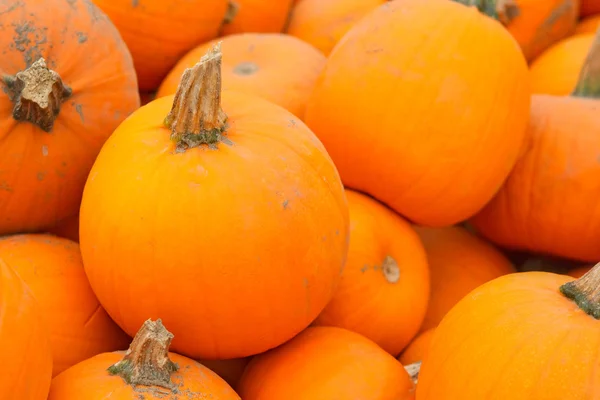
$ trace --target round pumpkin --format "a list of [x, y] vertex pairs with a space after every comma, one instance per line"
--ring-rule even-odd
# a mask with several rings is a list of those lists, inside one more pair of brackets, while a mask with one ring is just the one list
[[221, 49], [217, 45], [195, 66], [185, 72], [176, 95], [156, 100], [138, 110], [115, 131], [97, 158], [86, 185], [80, 213], [80, 240], [85, 269], [95, 293], [112, 318], [130, 335], [149, 316], [160, 316], [176, 335], [172, 348], [190, 357], [206, 359], [238, 358], [260, 353], [283, 343], [300, 332], [314, 320], [333, 296], [347, 254], [349, 222], [347, 203], [341, 182], [335, 167], [321, 143], [305, 125], [284, 109], [257, 97], [234, 92], [220, 92]]
[[433, 336], [435, 332], [435, 328], [430, 328], [418, 334], [405, 349], [402, 353], [398, 358], [398, 359], [402, 364], [407, 366], [415, 363], [422, 362], [425, 358], [429, 350]]
[[53, 379], [48, 400], [121, 400], [144, 399], [144, 400], [187, 399], [241, 400], [228, 384], [211, 370], [191, 359], [168, 351], [173, 336], [162, 324], [161, 320], [153, 321], [147, 320], [134, 338], [127, 352], [102, 353], [73, 366]]
[[580, 72], [594, 40], [594, 34], [581, 34], [566, 39], [556, 44], [545, 52], [531, 64], [530, 74], [531, 78], [532, 90], [533, 94], [545, 94], [561, 96], [571, 94], [576, 86]]
[[580, 80], [572, 96], [533, 95], [529, 128], [529, 144], [526, 151], [497, 195], [471, 222], [485, 237], [506, 248], [544, 254], [585, 262], [595, 262], [600, 259], [600, 248], [597, 243], [600, 235], [600, 215], [595, 211], [600, 192], [600, 187], [597, 183], [600, 179], [600, 120], [597, 115], [600, 104], [600, 87], [597, 83], [600, 78], [600, 32], [596, 38], [582, 71]]
[[102, 352], [126, 349], [130, 339], [110, 318], [99, 303], [89, 284], [83, 268], [79, 247], [76, 243], [47, 234], [28, 234], [3, 237], [0, 241], [0, 257], [18, 273], [31, 290], [39, 304], [49, 331], [53, 355], [53, 376], [77, 363]]
[[[316, 81], [325, 66], [326, 58], [311, 46], [296, 38], [282, 34], [241, 34], [228, 36], [219, 40], [222, 44], [223, 53], [222, 76], [222, 90], [233, 90], [259, 96], [283, 107], [301, 119], [304, 117], [305, 108]], [[181, 59], [165, 79], [158, 90], [157, 97], [174, 94], [184, 71], [198, 62], [203, 55], [216, 44], [216, 40], [200, 46], [194, 49]]]
[[325, 399], [348, 400], [360, 399], [379, 400], [406, 400], [413, 399], [413, 383], [400, 363], [373, 342], [356, 333], [338, 327], [310, 327], [287, 343], [277, 348], [253, 358], [247, 367], [239, 386], [238, 392], [244, 400], [282, 400]]
[[0, 0], [0, 71], [3, 89], [0, 96], [0, 235], [49, 229], [62, 220], [77, 214], [85, 181], [93, 162], [103, 143], [121, 121], [140, 105], [131, 57], [114, 26], [106, 16], [88, 0], [30, 0], [24, 1]]
[[246, 357], [242, 358], [238, 358], [225, 360], [199, 360], [199, 362], [217, 374], [227, 382], [232, 388], [236, 389], [248, 363], [249, 363], [252, 357]]
[[40, 309], [30, 290], [13, 269], [0, 258], [0, 341], [2, 348], [0, 355], [0, 361], [2, 368], [0, 375], [0, 399], [46, 400], [52, 375], [52, 357], [48, 333], [46, 327], [43, 323]]
[[600, 14], [596, 15], [592, 15], [580, 21], [576, 27], [574, 34], [595, 34], [600, 27]]
[[230, 0], [227, 14], [225, 17], [221, 30], [221, 35], [227, 35], [241, 33], [271, 33], [282, 32], [288, 22], [293, 3], [293, 0]]
[[79, 242], [79, 214], [69, 217], [68, 217], [57, 223], [54, 227], [49, 230], [49, 232], [57, 236], [65, 238], [75, 242]]
[[184, 54], [197, 44], [217, 37], [228, 7], [228, 0], [190, 0], [174, 2], [161, 0], [94, 0], [95, 4], [107, 14], [119, 30], [131, 53], [137, 74], [140, 89], [147, 91], [155, 90], [168, 72]]
[[529, 400], [534, 399], [553, 399], [585, 400], [598, 398], [598, 385], [600, 310], [599, 297], [600, 269], [596, 268], [576, 282], [568, 276], [544, 272], [527, 272], [503, 276], [483, 285], [468, 295], [451, 310], [436, 330], [427, 356], [421, 367], [416, 397], [420, 400], [491, 399]]
[[287, 33], [313, 45], [327, 56], [332, 50], [344, 35], [363, 17], [388, 0], [303, 0], [293, 10], [288, 28]]
[[581, 0], [581, 6], [580, 15], [583, 17], [595, 14], [600, 14], [600, 0]]
[[[495, 194], [515, 163], [523, 142], [529, 109], [530, 95], [526, 62], [514, 40], [498, 22], [469, 7], [448, 0], [404, 0], [385, 3], [355, 25], [331, 54], [308, 104], [305, 121], [322, 141], [336, 164], [345, 185], [373, 196], [410, 220], [424, 225], [445, 226], [464, 220], [482, 208]], [[453, 21], [442, 25], [441, 20]]]
[[358, 333], [372, 340], [392, 355], [398, 355], [417, 333], [425, 315], [429, 293], [429, 273], [425, 252], [419, 238], [410, 225], [399, 216], [375, 200], [357, 192], [346, 190], [350, 214], [350, 242], [348, 255], [341, 281], [333, 298], [315, 321], [316, 325], [341, 327]]
[[431, 289], [427, 311], [420, 331], [422, 331], [436, 327], [450, 309], [460, 300], [470, 292], [482, 284], [506, 274], [516, 272], [510, 261], [506, 257], [490, 244], [460, 227], [455, 226], [440, 228], [430, 228], [419, 226], [414, 227], [422, 242], [426, 251], [430, 271]]

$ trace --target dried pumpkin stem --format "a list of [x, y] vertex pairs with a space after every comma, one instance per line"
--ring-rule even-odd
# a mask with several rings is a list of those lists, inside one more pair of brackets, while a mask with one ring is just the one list
[[388, 282], [394, 284], [398, 282], [400, 278], [400, 269], [397, 262], [394, 258], [390, 256], [386, 256], [382, 264], [383, 273], [385, 277]]
[[134, 386], [142, 385], [145, 386], [157, 386], [177, 392], [177, 388], [170, 378], [171, 374], [179, 369], [177, 365], [169, 359], [168, 352], [170, 344], [174, 336], [163, 325], [161, 320], [151, 321], [149, 318], [143, 325], [134, 338], [128, 350], [125, 354], [122, 360], [108, 368], [108, 372], [112, 375], [118, 375], [127, 383]]
[[404, 367], [408, 374], [415, 385], [417, 384], [422, 362], [420, 361], [419, 361], [414, 363], [407, 365]]
[[600, 319], [600, 262], [593, 267], [593, 268], [580, 278], [562, 285], [560, 288], [561, 293], [566, 297], [574, 301], [580, 309], [596, 319]]
[[221, 107], [221, 65], [222, 59], [221, 44], [220, 42], [212, 49], [193, 67], [185, 70], [174, 98], [172, 108], [165, 120], [165, 125], [172, 130], [171, 138], [176, 144], [177, 151], [184, 151], [189, 148], [207, 145], [213, 147], [223, 139], [223, 133], [226, 129], [226, 123], [227, 117]]
[[483, 13], [500, 21], [504, 25], [510, 24], [514, 19], [520, 15], [520, 10], [516, 0], [453, 0], [459, 3], [469, 6], [475, 6]]
[[14, 104], [13, 111], [13, 118], [18, 121], [31, 122], [47, 132], [51, 131], [62, 104], [72, 93], [71, 89], [64, 84], [58, 73], [48, 68], [44, 59], [40, 58], [29, 67], [13, 76], [5, 76], [3, 79], [10, 97]]
[[593, 43], [585, 61], [579, 76], [579, 79], [575, 89], [572, 94], [573, 96], [595, 98], [600, 98], [600, 28], [596, 34], [596, 35]]

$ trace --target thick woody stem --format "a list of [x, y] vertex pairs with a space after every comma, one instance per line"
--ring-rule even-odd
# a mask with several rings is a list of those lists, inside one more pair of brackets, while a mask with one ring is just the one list
[[600, 262], [593, 267], [593, 268], [580, 278], [562, 285], [560, 288], [561, 293], [566, 297], [574, 301], [578, 306], [582, 310], [589, 315], [596, 319], [600, 319]]
[[453, 0], [459, 3], [469, 6], [475, 6], [483, 13], [500, 21], [505, 26], [511, 23], [514, 19], [520, 15], [520, 10], [516, 0]]
[[572, 94], [573, 96], [595, 98], [600, 98], [600, 29], [599, 29], [582, 68], [576, 88]]

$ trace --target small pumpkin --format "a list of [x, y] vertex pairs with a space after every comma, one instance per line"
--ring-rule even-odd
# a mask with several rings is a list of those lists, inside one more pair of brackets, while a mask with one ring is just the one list
[[[219, 40], [223, 48], [222, 80], [223, 90], [233, 90], [259, 96], [285, 108], [299, 118], [303, 118], [306, 105], [316, 82], [325, 65], [326, 58], [311, 46], [292, 36], [281, 34], [259, 34], [231, 35]], [[174, 94], [184, 71], [196, 64], [201, 57], [218, 42], [212, 41], [195, 48], [180, 60], [165, 79], [158, 90], [157, 97]]]
[[30, 0], [24, 1], [0, 0], [0, 72], [0, 116], [0, 235], [44, 230], [52, 228], [58, 222], [77, 214], [85, 181], [94, 160], [105, 140], [112, 132], [139, 104], [135, 74], [130, 55], [118, 32], [107, 17], [88, 0]]
[[43, 322], [39, 306], [29, 289], [13, 269], [0, 258], [0, 341], [2, 348], [0, 355], [0, 363], [2, 367], [0, 375], [0, 399], [8, 399], [18, 398], [24, 400], [46, 400], [52, 375], [52, 357], [48, 332]]
[[221, 29], [221, 35], [228, 35], [242, 33], [279, 33], [284, 30], [288, 22], [293, 3], [293, 0], [229, 0], [228, 10], [223, 22]]
[[54, 227], [49, 230], [49, 232], [57, 236], [65, 238], [75, 242], [79, 242], [79, 214], [69, 217], [68, 217], [57, 223]]
[[226, 382], [208, 368], [188, 358], [169, 352], [169, 347], [174, 335], [167, 330], [160, 319], [156, 321], [147, 320], [135, 336], [127, 352], [102, 353], [73, 366], [53, 379], [48, 400], [103, 400], [109, 398], [113, 400], [128, 400], [142, 398], [146, 400], [163, 400], [167, 398], [186, 400], [205, 398], [217, 400], [240, 400], [240, 398]]
[[94, 0], [95, 4], [103, 10], [115, 24], [131, 52], [137, 75], [140, 89], [146, 91], [155, 90], [168, 72], [185, 53], [199, 43], [216, 38], [227, 11], [228, 0], [190, 0], [174, 2], [161, 0]]
[[594, 262], [600, 259], [600, 248], [597, 244], [600, 233], [600, 215], [595, 211], [600, 193], [600, 187], [597, 183], [600, 179], [600, 135], [600, 120], [598, 116], [600, 101], [600, 31], [595, 39], [580, 75], [579, 83], [571, 96], [534, 95], [532, 101], [531, 116], [529, 127], [529, 145], [503, 187], [496, 196], [471, 222], [476, 229], [489, 239], [506, 248], [550, 255], [585, 262]]
[[99, 300], [114, 320], [131, 336], [147, 316], [160, 316], [176, 335], [172, 348], [181, 353], [199, 359], [224, 359], [246, 357], [280, 345], [300, 332], [314, 320], [333, 296], [347, 254], [349, 225], [347, 202], [339, 176], [324, 147], [307, 127], [286, 110], [260, 98], [232, 91], [221, 94], [221, 48], [217, 45], [195, 66], [185, 72], [176, 95], [158, 99], [139, 109], [114, 132], [96, 160], [85, 188], [80, 215], [80, 242], [86, 273]]
[[404, 350], [398, 359], [402, 364], [407, 366], [418, 362], [422, 362], [425, 358], [429, 350], [433, 336], [435, 332], [435, 328], [430, 328], [419, 333]]
[[326, 1], [318, 0], [303, 0], [293, 10], [288, 28], [287, 33], [313, 45], [325, 55], [329, 55], [335, 46], [346, 33], [363, 17], [387, 1], [388, 0], [330, 0]]
[[592, 15], [580, 21], [576, 27], [574, 34], [593, 34], [597, 32], [600, 27], [600, 14]]
[[413, 399], [413, 384], [408, 374], [400, 363], [373, 342], [356, 333], [338, 327], [310, 327], [284, 345], [254, 357], [247, 367], [239, 386], [238, 392], [244, 400], [282, 400], [325, 399], [348, 400], [360, 399], [379, 400], [406, 400]]
[[28, 286], [38, 302], [49, 332], [53, 355], [53, 371], [54, 376], [76, 363], [103, 352], [125, 349], [130, 339], [110, 318], [99, 303], [89, 284], [83, 268], [79, 247], [76, 243], [47, 234], [28, 234], [3, 237], [0, 241], [0, 257], [17, 272]]
[[600, 310], [600, 266], [574, 282], [569, 276], [544, 272], [527, 272], [503, 276], [481, 286], [458, 303], [447, 315], [436, 330], [427, 356], [422, 364], [416, 393], [419, 400], [496, 399], [526, 400], [537, 399], [560, 399], [585, 400], [598, 398], [598, 386]]
[[440, 228], [430, 228], [419, 226], [414, 226], [416, 231], [424, 245], [430, 270], [431, 290], [426, 314], [420, 331], [422, 331], [436, 327], [450, 309], [471, 291], [484, 283], [506, 274], [516, 272], [512, 264], [505, 256], [489, 243], [472, 234], [462, 227], [455, 226]]
[[600, 0], [581, 0], [581, 7], [580, 14], [583, 18], [584, 17], [595, 14], [600, 14]]
[[[470, 218], [490, 200], [508, 175], [523, 145], [530, 101], [529, 79], [525, 59], [510, 34], [496, 21], [469, 7], [447, 0], [405, 0], [389, 2], [379, 7], [354, 26], [331, 54], [308, 104], [305, 121], [323, 143], [334, 161], [346, 187], [371, 195], [411, 221], [430, 226], [445, 226]], [[442, 20], [454, 21], [443, 25]]]
[[248, 363], [249, 363], [252, 357], [246, 357], [242, 358], [238, 358], [225, 360], [199, 360], [199, 362], [213, 371], [226, 381], [232, 388], [236, 389]]
[[398, 355], [417, 333], [425, 315], [429, 293], [429, 272], [424, 248], [410, 224], [376, 200], [354, 191], [346, 190], [350, 213], [350, 243], [347, 260], [341, 280], [333, 298], [315, 321], [316, 325], [341, 327], [358, 333], [372, 340], [392, 355]]

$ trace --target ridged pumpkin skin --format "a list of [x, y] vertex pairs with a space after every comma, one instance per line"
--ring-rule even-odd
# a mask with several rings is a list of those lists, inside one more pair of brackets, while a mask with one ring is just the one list
[[[241, 34], [220, 38], [223, 50], [222, 79], [223, 90], [233, 90], [259, 96], [283, 107], [301, 119], [304, 117], [306, 105], [316, 82], [325, 65], [326, 58], [313, 47], [294, 37], [282, 34]], [[157, 97], [174, 94], [185, 69], [193, 66], [218, 41], [212, 41], [194, 49], [181, 59], [165, 79], [158, 90]]]
[[581, 0], [581, 6], [580, 15], [583, 17], [595, 14], [599, 14], [600, 12], [600, 0]]
[[79, 247], [76, 243], [47, 234], [28, 234], [11, 236], [0, 239], [0, 257], [19, 274], [36, 298], [49, 332], [53, 354], [53, 377], [73, 365], [95, 355], [108, 351], [122, 350], [127, 348], [130, 338], [113, 322], [99, 303], [89, 284], [83, 268]]
[[293, 10], [288, 28], [287, 33], [313, 45], [327, 56], [332, 50], [342, 37], [363, 17], [387, 1], [388, 0], [302, 0]]
[[346, 190], [350, 213], [350, 244], [346, 263], [339, 286], [333, 298], [315, 321], [316, 325], [341, 327], [358, 333], [372, 340], [393, 356], [398, 355], [417, 333], [425, 315], [429, 293], [429, 272], [424, 248], [411, 226], [398, 215], [373, 199], [357, 192]]
[[430, 228], [415, 226], [416, 231], [420, 238], [426, 250], [430, 273], [431, 288], [426, 315], [421, 327], [421, 331], [436, 327], [451, 308], [470, 292], [482, 284], [506, 274], [516, 272], [509, 260], [490, 244], [460, 227]]
[[227, 119], [226, 143], [218, 143], [216, 150], [204, 146], [178, 151], [164, 122], [173, 104], [173, 96], [160, 98], [139, 109], [114, 132], [97, 159], [86, 185], [80, 213], [80, 241], [86, 274], [101, 303], [116, 322], [131, 336], [145, 319], [160, 317], [174, 334], [173, 349], [191, 357], [208, 359], [244, 357], [265, 351], [290, 339], [313, 321], [333, 296], [347, 253], [349, 224], [346, 198], [336, 169], [322, 145], [307, 127], [286, 110], [257, 97], [230, 91], [223, 93], [222, 102]]
[[[346, 187], [370, 194], [410, 220], [426, 225], [444, 226], [466, 219], [484, 206], [500, 187], [516, 160], [523, 142], [529, 107], [529, 89], [526, 63], [515, 41], [498, 22], [469, 7], [446, 0], [404, 0], [385, 3], [355, 25], [331, 54], [307, 108], [306, 123], [321, 139], [335, 163]], [[484, 72], [481, 62], [490, 61]], [[398, 46], [398, 38], [402, 38], [402, 46]]]
[[404, 365], [409, 365], [424, 360], [429, 350], [433, 336], [435, 332], [435, 328], [431, 328], [422, 332], [415, 337], [398, 358], [399, 361]]
[[240, 33], [279, 33], [283, 31], [288, 21], [292, 6], [293, 0], [231, 0], [230, 2], [235, 4], [235, 12], [225, 18], [221, 31], [221, 35], [228, 35]]
[[30, 290], [13, 269], [0, 259], [0, 325], [0, 341], [2, 348], [0, 355], [0, 399], [5, 400], [15, 399], [26, 400], [46, 400], [52, 375], [52, 357], [48, 332], [43, 322], [40, 309]]
[[580, 21], [576, 27], [574, 34], [595, 34], [600, 26], [600, 14], [596, 15], [592, 15]]
[[[77, 214], [85, 180], [96, 156], [107, 137], [139, 104], [135, 74], [129, 52], [109, 19], [88, 0], [30, 0], [24, 1], [0, 0], [0, 73], [2, 77], [0, 96], [0, 235], [44, 230], [50, 228], [63, 219]], [[62, 104], [52, 99], [50, 103], [60, 108], [55, 118], [45, 115], [43, 124], [49, 132], [28, 121], [17, 121], [13, 115], [15, 105], [11, 98], [18, 102], [19, 97], [13, 77], [18, 73], [32, 67], [44, 57], [47, 68], [58, 73], [64, 85], [72, 90], [69, 96], [56, 85], [57, 99], [62, 98]], [[49, 87], [48, 82], [36, 85], [30, 75], [28, 87], [40, 96]], [[29, 113], [26, 109], [19, 115], [41, 121], [40, 106], [32, 106]], [[40, 102], [47, 100], [49, 96], [41, 96]], [[49, 111], [54, 106], [42, 105]], [[54, 119], [53, 125], [45, 125]]]
[[190, 0], [174, 2], [161, 0], [94, 0], [95, 4], [103, 10], [111, 19], [119, 30], [131, 53], [137, 74], [140, 89], [147, 91], [156, 89], [169, 71], [184, 54], [198, 44], [216, 38], [227, 10], [228, 0]]
[[373, 342], [356, 333], [341, 328], [329, 327], [311, 327], [280, 347], [255, 357], [247, 367], [239, 386], [238, 392], [243, 400], [290, 400], [321, 399], [352, 400], [358, 399], [381, 400], [406, 400], [413, 399], [413, 385], [402, 365]]

